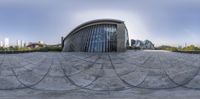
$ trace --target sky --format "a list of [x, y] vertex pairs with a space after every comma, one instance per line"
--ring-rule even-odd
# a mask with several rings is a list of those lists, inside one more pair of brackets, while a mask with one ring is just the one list
[[61, 42], [61, 36], [65, 36], [73, 29], [77, 26], [83, 23], [91, 20], [108, 18], [111, 19], [118, 19], [124, 21], [128, 29], [129, 35], [129, 39], [148, 40], [152, 41], [156, 46], [163, 45], [171, 45], [176, 46], [188, 44], [194, 44], [200, 46], [200, 1], [198, 0], [0, 0], [0, 40], [4, 40], [5, 37], [9, 37], [11, 44], [16, 44], [16, 40], [23, 40], [27, 42], [32, 42], [43, 41], [48, 44], [56, 44]]

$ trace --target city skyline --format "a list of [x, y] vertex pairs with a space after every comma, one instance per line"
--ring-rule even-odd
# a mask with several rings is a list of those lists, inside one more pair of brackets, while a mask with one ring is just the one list
[[182, 45], [184, 47], [185, 43], [190, 44], [200, 45], [200, 40], [198, 39], [200, 30], [199, 29], [200, 24], [198, 22], [200, 14], [199, 8], [200, 2], [196, 0], [172, 0], [165, 1], [153, 0], [149, 1], [139, 0], [126, 0], [122, 2], [121, 1], [111, 0], [96, 1], [88, 0], [83, 1], [79, 0], [75, 1], [70, 0], [62, 1], [33, 1], [13, 2], [15, 1], [9, 2], [4, 0], [0, 2], [0, 36], [1, 34], [0, 40], [2, 40], [6, 37], [8, 37], [12, 40], [15, 41], [19, 39], [29, 42], [33, 42], [42, 40], [48, 44], [59, 44], [62, 36], [66, 36], [70, 31], [80, 24], [86, 22], [90, 20], [106, 18], [113, 19], [119, 19], [124, 21], [128, 29], [130, 39], [136, 39], [143, 40], [147, 39], [151, 41], [157, 45], [170, 45], [177, 46]]
[[0, 41], [0, 47], [5, 47], [16, 46], [20, 48], [22, 48], [28, 45], [28, 44], [35, 43], [45, 44], [44, 41], [41, 40], [37, 41], [28, 41], [30, 42], [26, 41], [17, 39], [19, 40], [11, 40], [7, 37], [6, 37], [2, 40], [1, 38]]

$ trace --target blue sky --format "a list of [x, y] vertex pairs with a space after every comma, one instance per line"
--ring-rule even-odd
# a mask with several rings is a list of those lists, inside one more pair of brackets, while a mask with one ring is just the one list
[[17, 39], [28, 41], [37, 41], [41, 40], [49, 44], [53, 44], [60, 43], [60, 37], [65, 36], [74, 28], [78, 25], [84, 22], [91, 20], [105, 18], [119, 19], [124, 21], [128, 29], [130, 38], [143, 40], [148, 39], [155, 43], [157, 45], [176, 45], [193, 44], [200, 45], [200, 4], [200, 0], [0, 0], [0, 40], [2, 40], [6, 37], [10, 37], [9, 38], [14, 45]]

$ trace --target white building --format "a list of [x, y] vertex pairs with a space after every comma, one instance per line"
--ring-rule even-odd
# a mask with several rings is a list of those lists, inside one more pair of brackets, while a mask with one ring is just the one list
[[22, 48], [26, 46], [25, 41], [21, 40], [17, 40], [17, 47]]
[[44, 44], [44, 41], [40, 41], [37, 43], [41, 44]]
[[17, 47], [21, 48], [21, 40], [17, 40]]
[[147, 40], [143, 41], [139, 40], [131, 40], [131, 46], [136, 47], [142, 49], [155, 49], [154, 45], [151, 41]]
[[5, 38], [4, 47], [7, 47], [5, 48], [9, 47], [9, 38]]
[[3, 41], [0, 41], [0, 47], [3, 47]]
[[22, 40], [21, 44], [23, 44], [20, 46], [25, 47], [26, 43], [25, 45], [25, 41]]

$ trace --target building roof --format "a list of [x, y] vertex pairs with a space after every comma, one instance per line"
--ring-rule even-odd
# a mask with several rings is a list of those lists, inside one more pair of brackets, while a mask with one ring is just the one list
[[64, 39], [64, 40], [71, 34], [81, 29], [82, 27], [87, 26], [93, 24], [97, 23], [95, 24], [100, 23], [104, 23], [102, 22], [109, 23], [118, 23], [119, 24], [124, 23], [124, 21], [115, 19], [95, 19], [97, 20], [88, 21], [84, 23], [79, 25], [76, 27], [70, 32], [69, 33]]

